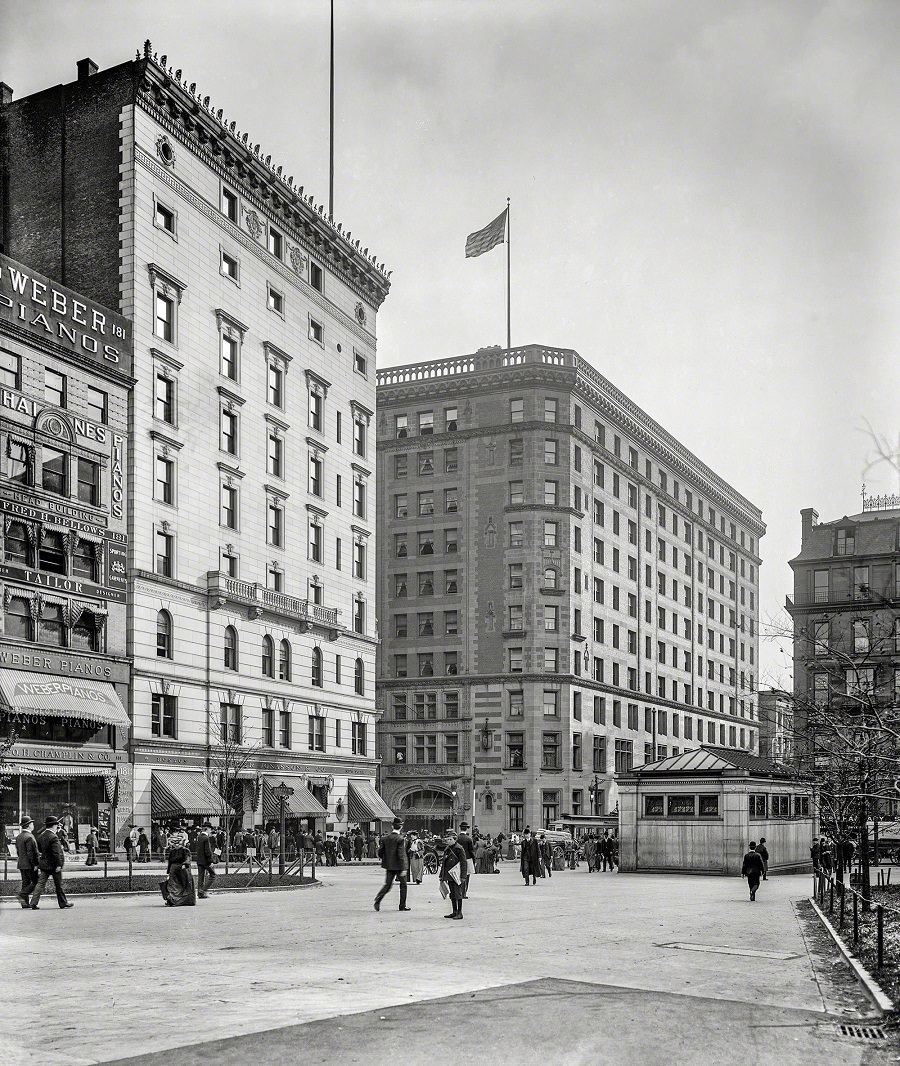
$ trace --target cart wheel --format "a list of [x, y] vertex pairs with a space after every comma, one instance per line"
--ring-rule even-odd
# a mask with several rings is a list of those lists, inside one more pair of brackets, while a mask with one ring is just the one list
[[438, 866], [437, 859], [433, 853], [430, 853], [426, 855], [425, 854], [423, 862], [424, 868], [427, 873], [432, 875], [436, 874]]

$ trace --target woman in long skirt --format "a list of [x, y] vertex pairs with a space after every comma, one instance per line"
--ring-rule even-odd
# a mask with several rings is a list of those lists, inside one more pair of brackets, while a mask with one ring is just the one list
[[166, 906], [196, 906], [196, 890], [191, 868], [191, 854], [186, 833], [180, 830], [172, 832], [169, 836], [169, 845], [166, 853], [167, 865], [167, 880], [160, 885]]
[[423, 856], [424, 848], [422, 842], [419, 838], [417, 833], [414, 831], [409, 834], [409, 876], [411, 881], [416, 884], [421, 884], [424, 876], [424, 861]]

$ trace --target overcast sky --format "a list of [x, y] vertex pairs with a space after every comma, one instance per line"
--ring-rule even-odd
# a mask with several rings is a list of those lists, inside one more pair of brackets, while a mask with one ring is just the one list
[[[392, 289], [378, 320], [378, 366], [457, 355], [505, 340], [505, 250], [465, 261], [464, 239], [512, 202], [512, 344], [536, 342], [575, 349], [761, 509], [769, 530], [762, 542], [761, 603], [763, 620], [779, 615], [792, 582], [787, 560], [799, 551], [800, 507], [815, 506], [823, 521], [858, 512], [863, 479], [871, 492], [900, 492], [897, 474], [884, 465], [866, 470], [874, 451], [865, 426], [897, 442], [900, 240], [900, 3], [854, 0], [335, 0], [337, 83], [335, 215], [393, 272]], [[303, 186], [328, 203], [328, 0], [129, 0], [1, 0], [0, 76], [19, 96], [75, 78], [75, 61], [88, 55], [104, 68], [133, 57], [145, 38]], [[763, 642], [761, 682], [789, 682], [789, 659]]]

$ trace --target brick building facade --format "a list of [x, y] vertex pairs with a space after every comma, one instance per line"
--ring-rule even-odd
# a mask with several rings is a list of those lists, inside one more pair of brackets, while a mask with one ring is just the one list
[[130, 469], [128, 651], [135, 661], [129, 708], [133, 719], [134, 805], [125, 815], [143, 824], [181, 814], [215, 813], [215, 783], [224, 784], [244, 824], [260, 823], [275, 810], [268, 793], [282, 777], [296, 789], [288, 813], [338, 830], [375, 812], [374, 430], [376, 314], [390, 287], [386, 271], [253, 144], [147, 45], [135, 60], [100, 72], [89, 59], [78, 63], [78, 80], [16, 101], [4, 86], [0, 119], [6, 151], [0, 190], [3, 247], [118, 307], [134, 325], [136, 384], [129, 418], [134, 443]]
[[467, 814], [484, 831], [516, 831], [570, 814], [605, 814], [617, 805], [615, 773], [707, 742], [755, 752], [759, 541], [765, 530], [760, 512], [573, 351], [533, 345], [513, 350], [483, 349], [469, 356], [391, 368], [378, 374], [379, 587], [379, 748], [384, 796], [411, 821], [432, 827]]
[[51, 813], [65, 818], [75, 840], [83, 840], [90, 825], [99, 827], [104, 845], [114, 831], [112, 809], [114, 800], [129, 808], [132, 794], [127, 707], [130, 677], [126, 635], [127, 507], [130, 499], [128, 413], [132, 365], [130, 324], [121, 315], [0, 253], [0, 512], [3, 524], [2, 590], [3, 630], [0, 639], [0, 689], [2, 733], [14, 732], [18, 740], [9, 757], [10, 780], [0, 795], [0, 824], [14, 827], [24, 812], [39, 820]]

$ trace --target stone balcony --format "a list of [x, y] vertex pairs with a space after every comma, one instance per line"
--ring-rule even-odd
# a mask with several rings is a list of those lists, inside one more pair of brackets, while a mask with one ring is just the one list
[[344, 628], [339, 621], [340, 609], [318, 604], [269, 589], [258, 583], [242, 581], [218, 571], [209, 571], [207, 575], [207, 591], [215, 606], [224, 607], [228, 602], [248, 606], [252, 617], [259, 617], [265, 610], [307, 624], [308, 629], [315, 627], [330, 631], [331, 639], [336, 639], [338, 631]]

